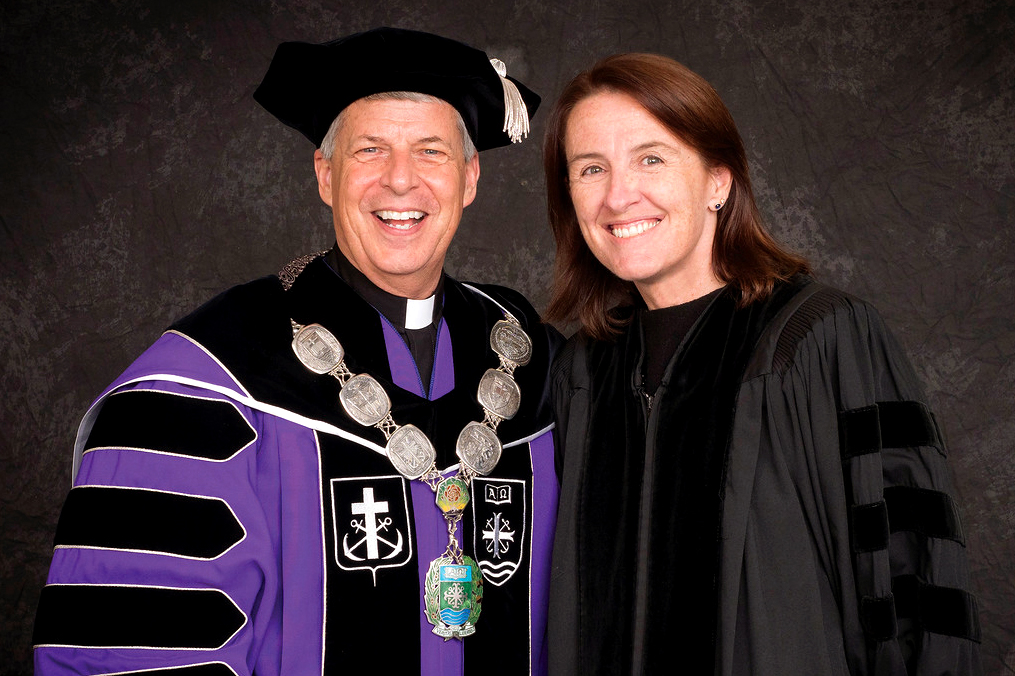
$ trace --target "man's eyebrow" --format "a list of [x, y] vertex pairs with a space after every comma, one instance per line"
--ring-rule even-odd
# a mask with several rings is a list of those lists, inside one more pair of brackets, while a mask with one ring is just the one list
[[[452, 144], [443, 137], [434, 135], [417, 139], [414, 143], [420, 144], [439, 143], [447, 145], [451, 145]], [[366, 141], [371, 143], [382, 144], [388, 143], [388, 138], [366, 134], [362, 134], [353, 141]]]

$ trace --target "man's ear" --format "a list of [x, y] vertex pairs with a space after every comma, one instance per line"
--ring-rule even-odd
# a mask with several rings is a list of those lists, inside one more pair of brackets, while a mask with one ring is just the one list
[[319, 193], [321, 198], [329, 207], [332, 206], [332, 190], [331, 185], [332, 169], [331, 162], [323, 156], [322, 152], [319, 149], [314, 151], [314, 167], [319, 189]]
[[466, 182], [463, 203], [463, 207], [470, 205], [475, 198], [477, 190], [477, 186], [480, 174], [480, 169], [478, 152], [475, 152], [471, 159], [467, 161], [465, 166]]

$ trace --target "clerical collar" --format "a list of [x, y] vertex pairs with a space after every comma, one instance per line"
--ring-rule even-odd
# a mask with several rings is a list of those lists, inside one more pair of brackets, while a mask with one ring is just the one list
[[421, 300], [407, 299], [387, 292], [380, 288], [353, 265], [335, 245], [326, 255], [326, 262], [357, 294], [376, 309], [399, 331], [423, 329], [437, 324], [442, 313], [444, 277], [442, 273], [434, 293], [429, 298]]

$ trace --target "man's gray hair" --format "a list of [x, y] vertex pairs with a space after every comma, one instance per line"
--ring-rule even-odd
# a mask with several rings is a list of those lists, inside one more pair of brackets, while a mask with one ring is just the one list
[[[405, 100], [420, 103], [438, 102], [443, 100], [436, 97], [423, 93], [407, 91], [396, 91], [376, 93], [365, 97], [361, 100], [373, 101], [382, 100]], [[331, 160], [334, 152], [335, 139], [342, 125], [347, 108], [341, 111], [332, 123], [320, 146], [320, 150], [325, 159]], [[455, 109], [456, 123], [460, 133], [465, 161], [470, 161], [476, 152], [475, 146], [467, 130], [461, 114]]]

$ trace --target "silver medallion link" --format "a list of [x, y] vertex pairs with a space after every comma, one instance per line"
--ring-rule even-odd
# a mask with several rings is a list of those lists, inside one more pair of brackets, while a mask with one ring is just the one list
[[456, 452], [458, 456], [467, 467], [479, 475], [486, 475], [493, 471], [499, 461], [502, 451], [502, 446], [494, 430], [488, 426], [478, 422], [470, 422], [464, 427], [459, 436], [456, 445]]
[[347, 414], [362, 426], [373, 426], [380, 422], [387, 416], [391, 409], [391, 403], [384, 389], [376, 379], [367, 374], [359, 374], [352, 377], [341, 389], [339, 395], [340, 401]]
[[488, 409], [501, 419], [511, 419], [517, 412], [520, 405], [521, 395], [520, 388], [511, 376], [503, 371], [496, 369], [488, 369], [480, 380], [477, 396], [478, 401], [484, 408]]
[[490, 338], [491, 348], [500, 356], [518, 366], [527, 364], [531, 358], [532, 350], [532, 344], [530, 339], [517, 321], [513, 316], [508, 315], [509, 319], [496, 322], [491, 332]]
[[421, 478], [435, 463], [436, 453], [430, 441], [420, 429], [410, 423], [400, 427], [392, 433], [386, 446], [389, 458], [396, 470], [409, 479]]
[[[299, 327], [294, 336], [292, 343], [292, 347], [296, 355], [306, 368], [318, 374], [327, 374], [342, 364], [344, 356], [344, 351], [340, 343], [332, 333], [319, 324], [311, 324], [306, 326]], [[299, 326], [294, 323], [294, 328]]]

